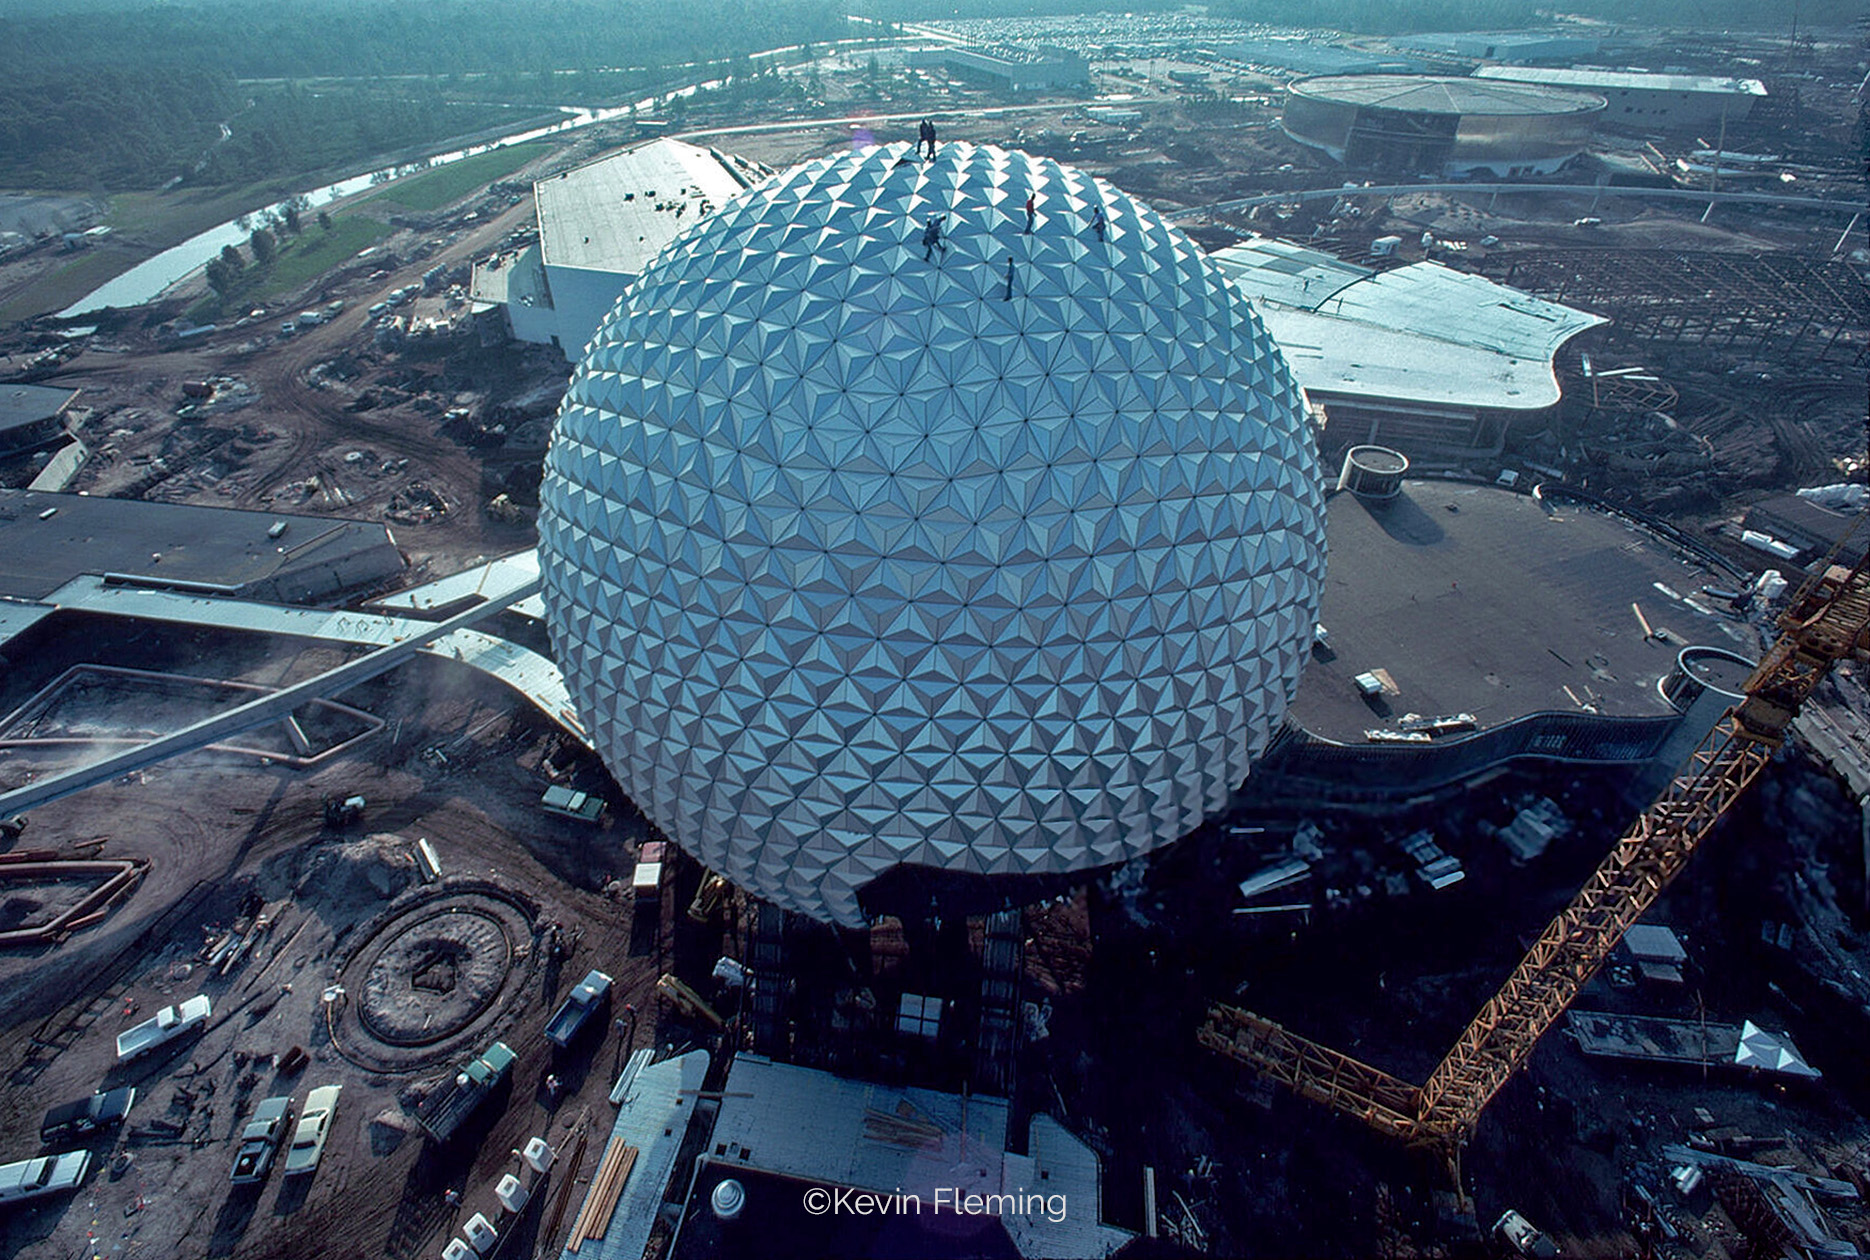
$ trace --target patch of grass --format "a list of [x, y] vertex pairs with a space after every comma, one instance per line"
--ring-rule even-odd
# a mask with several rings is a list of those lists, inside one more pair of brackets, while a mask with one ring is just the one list
[[157, 192], [129, 192], [112, 195], [105, 221], [121, 235], [144, 236], [158, 249], [165, 248], [211, 227], [284, 198], [294, 191], [287, 181], [273, 181], [226, 188], [187, 188]]
[[433, 211], [453, 203], [514, 171], [551, 150], [552, 145], [544, 140], [502, 148], [460, 160], [424, 174], [407, 177], [394, 183], [371, 199], [376, 202], [399, 205], [415, 211]]
[[368, 216], [353, 214], [336, 217], [329, 231], [310, 223], [299, 237], [288, 237], [269, 266], [262, 267], [250, 261], [224, 299], [211, 295], [190, 306], [185, 317], [192, 322], [207, 322], [255, 304], [262, 304], [302, 287], [353, 258], [360, 251], [388, 236], [392, 230], [387, 224]]
[[366, 216], [346, 215], [335, 219], [329, 232], [311, 224], [298, 238], [293, 238], [274, 260], [265, 277], [265, 285], [259, 296], [262, 300], [297, 288], [322, 275], [388, 235], [392, 230], [387, 224]]
[[82, 252], [70, 261], [53, 267], [25, 285], [0, 307], [0, 326], [61, 310], [82, 298], [135, 263], [139, 258], [105, 246], [97, 246]]

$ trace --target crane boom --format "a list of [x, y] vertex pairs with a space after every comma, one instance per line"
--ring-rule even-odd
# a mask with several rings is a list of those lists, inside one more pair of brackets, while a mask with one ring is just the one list
[[1662, 795], [1638, 817], [1563, 911], [1548, 925], [1504, 984], [1473, 1018], [1421, 1088], [1238, 1008], [1215, 1004], [1198, 1036], [1202, 1044], [1252, 1067], [1296, 1091], [1414, 1144], [1456, 1148], [1470, 1135], [1484, 1109], [1605, 961], [1625, 932], [1650, 908], [1708, 834], [1772, 758], [1794, 716], [1838, 660], [1870, 655], [1870, 582], [1863, 561], [1853, 570], [1830, 566], [1802, 587], [1779, 622], [1781, 635], [1744, 685], [1745, 697], [1719, 721]]

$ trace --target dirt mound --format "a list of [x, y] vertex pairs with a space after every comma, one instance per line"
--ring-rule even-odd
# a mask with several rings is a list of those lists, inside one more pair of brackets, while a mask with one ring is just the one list
[[383, 833], [335, 844], [322, 844], [302, 853], [294, 891], [307, 903], [351, 909], [390, 898], [409, 886], [415, 877], [413, 853], [409, 842], [399, 835]]

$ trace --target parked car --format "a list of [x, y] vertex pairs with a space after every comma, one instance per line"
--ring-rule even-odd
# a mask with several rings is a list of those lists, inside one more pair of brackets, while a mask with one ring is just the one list
[[123, 1087], [107, 1092], [97, 1092], [90, 1096], [51, 1108], [43, 1119], [40, 1132], [42, 1144], [48, 1147], [67, 1145], [122, 1123], [137, 1096], [134, 1087]]
[[242, 1131], [231, 1174], [232, 1183], [238, 1185], [256, 1184], [264, 1180], [274, 1161], [280, 1140], [286, 1131], [292, 1100], [290, 1095], [268, 1098], [259, 1105]]
[[328, 1137], [342, 1086], [332, 1085], [313, 1089], [308, 1095], [285, 1160], [284, 1171], [286, 1175], [309, 1174], [318, 1166]]
[[13, 1202], [73, 1190], [81, 1183], [90, 1166], [91, 1154], [86, 1149], [70, 1152], [37, 1157], [0, 1166], [0, 1203]]

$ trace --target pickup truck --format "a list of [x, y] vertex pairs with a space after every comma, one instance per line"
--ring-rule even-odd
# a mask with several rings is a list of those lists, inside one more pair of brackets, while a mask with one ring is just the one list
[[568, 1047], [586, 1026], [591, 1018], [607, 1005], [613, 982], [609, 975], [594, 969], [575, 987], [549, 1020], [545, 1029], [545, 1036], [553, 1044], [562, 1049]]
[[90, 1166], [91, 1156], [89, 1151], [80, 1150], [33, 1158], [0, 1166], [0, 1203], [13, 1202], [73, 1190], [81, 1183]]
[[286, 1129], [292, 1101], [290, 1095], [268, 1098], [257, 1107], [252, 1117], [242, 1130], [230, 1179], [236, 1185], [256, 1184], [264, 1180], [274, 1161], [280, 1140]]
[[137, 1096], [134, 1087], [123, 1087], [53, 1107], [47, 1112], [42, 1122], [40, 1133], [42, 1145], [49, 1147], [87, 1138], [93, 1134], [122, 1123]]
[[547, 788], [541, 799], [541, 807], [545, 812], [587, 823], [598, 823], [601, 819], [606, 805], [602, 798], [589, 793], [555, 785]]
[[517, 1055], [502, 1042], [496, 1041], [486, 1051], [462, 1067], [448, 1087], [418, 1112], [417, 1122], [438, 1143], [446, 1143], [456, 1132], [507, 1079]]
[[191, 1032], [202, 1030], [212, 1012], [210, 997], [199, 995], [176, 1006], [165, 1007], [155, 1016], [119, 1034], [117, 1038], [117, 1055], [119, 1062], [125, 1062]]

